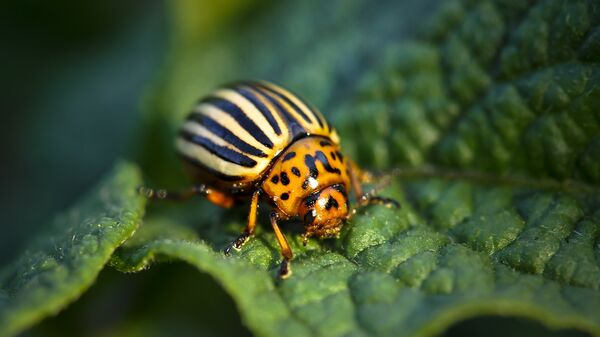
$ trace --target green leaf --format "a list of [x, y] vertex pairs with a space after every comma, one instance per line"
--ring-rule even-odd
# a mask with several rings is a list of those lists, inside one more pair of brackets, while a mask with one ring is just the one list
[[[600, 7], [594, 0], [501, 0], [405, 1], [371, 2], [359, 0], [340, 2], [311, 0], [226, 7], [222, 17], [211, 18], [211, 27], [198, 23], [196, 13], [205, 13], [202, 2], [184, 2], [173, 5], [173, 45], [168, 64], [147, 102], [138, 156], [150, 181], [175, 187], [183, 184], [180, 166], [171, 147], [174, 134], [193, 102], [218, 84], [242, 78], [265, 78], [300, 93], [333, 119], [342, 137], [344, 152], [367, 168], [394, 168], [393, 184], [381, 193], [398, 199], [404, 206], [398, 211], [375, 206], [360, 210], [338, 240], [313, 241], [303, 248], [298, 227], [290, 224], [283, 227], [295, 254], [292, 278], [281, 282], [274, 277], [281, 255], [269, 227], [264, 225], [240, 253], [226, 258], [220, 250], [243, 230], [247, 209], [222, 210], [203, 201], [151, 210], [141, 230], [113, 254], [109, 265], [126, 272], [140, 271], [160, 261], [183, 260], [212, 276], [234, 298], [244, 322], [257, 336], [435, 336], [458, 322], [481, 316], [516, 316], [534, 320], [554, 329], [575, 329], [600, 337], [600, 114], [600, 56], [598, 52]], [[4, 271], [0, 300], [7, 334], [19, 330], [66, 305], [90, 284], [116, 247], [134, 231], [143, 202], [132, 193], [137, 180], [132, 169], [123, 169], [114, 182], [114, 198], [131, 211], [125, 220], [106, 220], [93, 205], [106, 199], [91, 197], [66, 225], [32, 247], [34, 252]], [[70, 240], [75, 229], [87, 229], [97, 246], [94, 254], [76, 254]], [[93, 225], [105, 221], [121, 229], [116, 231], [92, 230]], [[50, 273], [35, 278], [28, 271], [44, 267], [48, 256]], [[269, 223], [263, 214], [260, 224]]]
[[[222, 22], [222, 34], [211, 39], [181, 28], [168, 70], [148, 106], [145, 169], [153, 180], [174, 183], [169, 173], [178, 170], [169, 140], [194, 100], [220, 83], [246, 77], [273, 80], [301, 93], [333, 119], [341, 134], [344, 150], [366, 167], [397, 168], [394, 184], [382, 193], [399, 199], [404, 207], [397, 211], [373, 207], [361, 211], [345, 229], [340, 240], [313, 242], [302, 248], [296, 226], [285, 227], [295, 254], [292, 278], [280, 283], [274, 277], [280, 258], [273, 234], [264, 226], [236, 257], [224, 257], [219, 251], [244, 228], [244, 209], [233, 212], [196, 204], [155, 212], [145, 227], [114, 256], [111, 264], [123, 271], [139, 271], [156, 261], [181, 259], [212, 275], [236, 301], [245, 324], [258, 336], [435, 336], [459, 321], [484, 315], [520, 316], [537, 321], [553, 329], [574, 328], [600, 337], [600, 188], [600, 73], [598, 47], [600, 7], [596, 1], [463, 1], [419, 1], [380, 3], [358, 1], [343, 3], [310, 1], [277, 4], [249, 13], [245, 22], [236, 17]], [[201, 11], [201, 5], [186, 4], [176, 7], [176, 13]], [[190, 16], [179, 15], [174, 22], [182, 27], [191, 27]], [[229, 31], [227, 26], [244, 22], [244, 30]], [[432, 19], [418, 32], [414, 29], [425, 17]]]
[[77, 299], [93, 282], [116, 248], [133, 234], [141, 220], [145, 200], [136, 194], [135, 187], [141, 183], [140, 174], [137, 168], [131, 164], [123, 163], [117, 165], [99, 186], [69, 211], [56, 218], [52, 225], [33, 242], [16, 262], [0, 270], [0, 336], [13, 335], [38, 322], [44, 317], [55, 314], [71, 302]]
[[[339, 109], [344, 111], [351, 109], [358, 112], [361, 123], [342, 117], [339, 122], [350, 127], [359, 136], [349, 140], [348, 146], [364, 162], [388, 166], [400, 163], [416, 167], [427, 164], [464, 170], [478, 170], [499, 175], [512, 175], [595, 184], [600, 183], [600, 122], [596, 107], [600, 104], [600, 61], [592, 46], [598, 43], [597, 27], [600, 21], [600, 7], [596, 1], [541, 1], [531, 4], [521, 1], [452, 1], [445, 4], [437, 13], [426, 31], [428, 38], [384, 49], [381, 67], [363, 78], [356, 97]], [[365, 151], [371, 144], [354, 144], [353, 139], [363, 139], [377, 134], [376, 144], [387, 144], [377, 151]]]
[[[466, 179], [412, 179], [392, 185], [386, 192], [404, 202], [403, 209], [397, 211], [374, 207], [364, 210], [347, 228], [339, 241], [312, 242], [304, 249], [297, 234], [288, 234], [294, 252], [293, 275], [289, 280], [278, 282], [275, 277], [280, 258], [275, 238], [269, 229], [262, 228], [237, 256], [227, 257], [218, 250], [242, 228], [242, 216], [217, 210], [205, 210], [177, 209], [177, 215], [155, 216], [113, 257], [112, 264], [119, 269], [128, 272], [143, 270], [156, 260], [181, 259], [212, 275], [234, 298], [248, 327], [259, 336], [338, 336], [347, 335], [370, 336], [434, 336], [458, 321], [480, 315], [515, 315], [535, 319], [553, 328], [576, 328], [600, 336], [600, 272], [597, 239], [600, 234], [600, 212], [596, 209], [600, 198], [582, 193], [582, 199], [563, 191], [546, 191], [515, 185], [471, 183]], [[187, 219], [181, 219], [184, 210], [188, 212]], [[197, 226], [196, 232], [188, 228], [192, 224]]]

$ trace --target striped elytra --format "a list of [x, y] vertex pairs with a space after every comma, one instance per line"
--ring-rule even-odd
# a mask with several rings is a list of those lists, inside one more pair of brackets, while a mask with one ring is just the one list
[[325, 137], [336, 144], [340, 141], [335, 131], [320, 113], [297, 96], [278, 86], [267, 82], [240, 82], [218, 89], [198, 102], [186, 119], [180, 131], [176, 144], [178, 152], [185, 161], [192, 174], [203, 180], [207, 179], [221, 187], [242, 190], [259, 181], [274, 159], [293, 142], [308, 135]]
[[176, 147], [194, 181], [194, 185], [185, 191], [173, 192], [144, 188], [140, 189], [148, 198], [181, 200], [196, 195], [203, 196], [216, 205], [228, 208], [250, 196], [250, 209], [245, 230], [224, 249], [227, 255], [232, 249], [239, 250], [254, 233], [257, 221], [259, 199], [266, 200], [271, 206], [269, 218], [283, 257], [278, 274], [284, 279], [291, 274], [292, 250], [278, 225], [278, 221], [300, 218], [305, 228], [303, 236], [304, 244], [311, 237], [323, 238], [338, 236], [343, 225], [353, 214], [349, 202], [349, 193], [354, 193], [358, 206], [374, 203], [397, 205], [394, 200], [363, 194], [361, 185], [363, 176], [356, 166], [342, 154], [337, 133], [317, 110], [289, 91], [268, 82], [240, 82], [218, 89], [198, 102], [185, 120], [176, 141]]

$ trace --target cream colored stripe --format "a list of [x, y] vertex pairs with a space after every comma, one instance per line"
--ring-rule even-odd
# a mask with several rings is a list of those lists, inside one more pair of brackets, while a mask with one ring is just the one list
[[254, 87], [248, 86], [242, 86], [246, 89], [251, 92], [267, 107], [275, 119], [282, 133], [280, 137], [281, 139], [276, 146], [283, 144], [281, 147], [285, 147], [287, 145], [287, 141], [289, 137], [289, 131], [286, 123], [280, 114], [275, 106], [268, 100], [264, 98], [262, 92], [257, 91]]
[[282, 107], [284, 109], [303, 127], [307, 130], [310, 131], [314, 129], [315, 129], [314, 125], [311, 123], [306, 122], [303, 117], [298, 114], [287, 102], [280, 97], [274, 93], [267, 90], [263, 90], [262, 92], [278, 102]]
[[332, 128], [329, 134], [329, 138], [336, 144], [340, 144], [340, 138], [336, 130]]
[[206, 103], [201, 103], [194, 109], [194, 113], [198, 113], [210, 117], [228, 129], [234, 134], [242, 140], [258, 149], [262, 150], [263, 152], [268, 154], [273, 151], [259, 142], [248, 132], [231, 116], [225, 112], [214, 106]]
[[[270, 83], [266, 83], [262, 82], [266, 85], [276, 91], [282, 94], [300, 108], [305, 115], [307, 115], [314, 125], [314, 127], [320, 128], [319, 121], [315, 118], [317, 118], [313, 112], [301, 101], [294, 95], [285, 89]], [[303, 117], [296, 113], [295, 109], [290, 106], [291, 111], [296, 115], [297, 115], [300, 120], [304, 121]]]
[[201, 146], [185, 140], [186, 139], [178, 138], [176, 142], [176, 146], [179, 152], [188, 157], [195, 159], [209, 168], [226, 175], [237, 176], [250, 176], [258, 174], [264, 170], [268, 162], [264, 161], [257, 161], [257, 165], [252, 168], [247, 168], [224, 160], [213, 154]]
[[[192, 121], [189, 121], [183, 124], [182, 129], [191, 133], [202, 136], [210, 140], [217, 145], [224, 146], [238, 152], [242, 152], [240, 150], [220, 137], [214, 134], [204, 126], [196, 122]], [[242, 154], [252, 157], [254, 157], [246, 153]], [[256, 160], [256, 157], [252, 158]]]
[[246, 115], [250, 119], [258, 126], [273, 143], [277, 143], [278, 136], [276, 134], [266, 118], [264, 116], [253, 104], [240, 94], [235, 91], [231, 89], [220, 89], [214, 93], [214, 96], [219, 97], [225, 100], [229, 101], [239, 107]]

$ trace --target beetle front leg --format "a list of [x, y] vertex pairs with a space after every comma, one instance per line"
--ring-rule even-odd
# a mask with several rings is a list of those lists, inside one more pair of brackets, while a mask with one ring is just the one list
[[279, 216], [277, 212], [273, 211], [270, 216], [270, 221], [272, 226], [278, 243], [280, 247], [283, 258], [279, 269], [278, 276], [282, 279], [287, 279], [292, 274], [291, 265], [291, 259], [293, 258], [293, 254], [290, 246], [285, 237], [282, 233], [277, 223]]
[[224, 250], [224, 254], [229, 254], [232, 248], [239, 251], [242, 247], [254, 233], [256, 225], [256, 220], [258, 213], [258, 203], [260, 194], [260, 190], [258, 190], [252, 195], [252, 199], [248, 218], [248, 222], [246, 228], [239, 237], [228, 245]]

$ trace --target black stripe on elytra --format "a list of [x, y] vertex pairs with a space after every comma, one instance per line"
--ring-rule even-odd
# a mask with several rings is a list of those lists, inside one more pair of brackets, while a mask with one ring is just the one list
[[265, 85], [261, 83], [257, 83], [257, 85], [272, 93], [273, 93], [282, 99], [298, 113], [307, 123], [312, 124], [312, 122], [308, 116], [291, 100], [284, 94], [275, 89], [272, 88]]
[[324, 122], [324, 118], [318, 111], [315, 107], [309, 104], [301, 97], [297, 95], [296, 94], [296, 98], [302, 102], [308, 109], [313, 115], [317, 120], [321, 128], [325, 128], [326, 122], [325, 120]]
[[274, 105], [277, 110], [282, 117], [287, 121], [287, 125], [290, 129], [292, 135], [296, 136], [300, 134], [304, 134], [306, 133], [303, 127], [299, 123], [297, 119], [293, 116], [291, 114], [286, 108], [281, 105], [277, 99], [273, 97], [273, 94], [268, 91], [261, 86], [259, 86], [255, 83], [250, 83], [256, 91], [260, 95]]
[[264, 105], [260, 99], [252, 92], [244, 88], [237, 86], [231, 87], [252, 103], [263, 115], [267, 120], [277, 135], [281, 135], [281, 130], [277, 122], [268, 107]]
[[220, 158], [225, 161], [246, 167], [252, 167], [256, 166], [257, 162], [251, 158], [243, 154], [233, 150], [227, 147], [218, 145], [213, 142], [207, 138], [199, 135], [193, 134], [185, 130], [180, 131], [180, 136], [185, 140], [193, 143], [202, 147], [208, 151], [212, 154]]
[[339, 158], [342, 163], [344, 159], [344, 157], [341, 152], [337, 151], [336, 150], [336, 154], [338, 158]]
[[295, 157], [296, 156], [296, 152], [292, 151], [293, 152], [289, 152], [283, 157], [282, 162], [285, 162]]
[[256, 148], [242, 140], [228, 129], [223, 126], [210, 117], [196, 113], [191, 113], [187, 119], [198, 123], [205, 127], [214, 134], [232, 145], [244, 153], [259, 157], [266, 158], [267, 156], [264, 152]]
[[322, 140], [319, 142], [320, 146], [324, 147], [328, 146], [332, 146], [332, 143], [326, 140]]
[[318, 150], [315, 155], [316, 159], [320, 161], [328, 172], [337, 174], [341, 174], [341, 171], [337, 168], [332, 167], [328, 160], [326, 156], [322, 151]]
[[287, 186], [290, 182], [289, 177], [288, 177], [286, 172], [282, 172], [280, 176], [281, 176], [281, 181], [284, 186]]
[[243, 110], [236, 105], [229, 101], [218, 97], [209, 97], [202, 100], [202, 103], [210, 104], [218, 108], [231, 116], [251, 135], [258, 141], [262, 144], [271, 149], [273, 148], [273, 143], [265, 134], [246, 114]]

